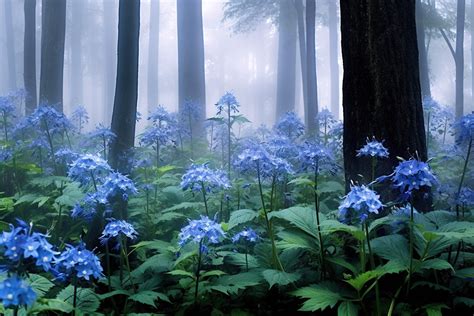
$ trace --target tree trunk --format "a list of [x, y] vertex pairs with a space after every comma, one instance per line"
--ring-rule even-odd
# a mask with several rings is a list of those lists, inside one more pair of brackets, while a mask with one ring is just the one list
[[416, 0], [416, 10], [417, 34], [419, 57], [420, 81], [422, 97], [431, 97], [430, 82], [429, 74], [428, 59], [425, 41], [424, 13], [421, 0]]
[[302, 81], [303, 97], [303, 101], [305, 112], [305, 116], [306, 118], [307, 102], [307, 74], [306, 70], [307, 68], [306, 64], [307, 60], [306, 53], [306, 41], [305, 22], [305, 18], [303, 0], [295, 0], [295, 5], [297, 16], [298, 38], [300, 56], [301, 70]]
[[474, 22], [474, 3], [471, 3], [471, 98], [472, 96], [471, 104], [473, 104], [474, 102], [474, 25], [473, 20]]
[[464, 105], [464, 39], [465, 17], [465, 0], [457, 0], [457, 10], [456, 33], [456, 56], [455, 60], [456, 70], [456, 106], [455, 113], [457, 119], [463, 115]]
[[204, 62], [203, 24], [202, 17], [202, 0], [177, 0], [178, 45], [178, 65], [179, 87], [179, 108], [181, 113], [183, 109], [186, 101], [193, 101], [200, 105], [199, 117], [195, 120], [193, 128], [193, 138], [204, 136], [204, 122], [206, 115], [205, 73]]
[[36, 107], [37, 103], [37, 94], [36, 71], [36, 16], [35, 12], [36, 6], [36, 0], [24, 0], [24, 20], [25, 24], [24, 37], [24, 86], [26, 94], [25, 103], [25, 112], [27, 116], [32, 113]]
[[3, 0], [4, 4], [5, 27], [6, 37], [6, 46], [8, 62], [8, 86], [10, 90], [15, 90], [17, 87], [16, 60], [15, 47], [15, 43], [13, 26], [12, 15], [13, 17], [12, 4], [13, 0]]
[[[384, 145], [390, 150], [390, 158], [378, 161], [376, 175], [389, 174], [398, 163], [397, 156], [408, 158], [414, 156], [426, 161], [427, 155], [421, 98], [415, 16], [415, 2], [410, 0], [389, 1], [381, 0], [364, 0], [362, 1], [341, 1], [341, 19], [342, 51], [344, 66], [343, 97], [344, 130], [343, 147], [346, 187], [347, 189], [351, 181], [361, 181], [360, 175], [364, 176], [364, 182], [371, 178], [370, 162], [356, 157], [356, 150], [363, 146], [367, 137], [375, 136], [378, 140], [385, 140]], [[416, 201], [415, 207], [421, 210], [429, 207], [427, 201]]]
[[279, 32], [278, 49], [277, 89], [276, 104], [276, 121], [285, 113], [289, 111], [293, 111], [295, 107], [295, 93], [296, 59], [296, 31], [297, 26], [295, 9], [293, 5], [290, 1], [280, 0]]
[[71, 23], [69, 40], [70, 50], [70, 78], [69, 82], [70, 86], [70, 106], [74, 107], [78, 105], [82, 105], [83, 99], [83, 84], [82, 43], [83, 22], [84, 16], [84, 9], [85, 1], [71, 1], [71, 8], [72, 12], [71, 17]]
[[115, 140], [111, 144], [109, 157], [111, 166], [121, 172], [126, 173], [130, 172], [127, 157], [127, 153], [134, 145], [136, 121], [138, 88], [139, 37], [140, 15], [140, 1], [120, 0], [119, 5], [118, 55], [117, 60], [117, 72], [114, 105], [112, 119], [111, 129], [117, 136]]
[[58, 111], [63, 112], [63, 80], [64, 58], [65, 29], [66, 23], [66, 1], [47, 0], [43, 0], [42, 5], [42, 27], [41, 50], [40, 94], [40, 102], [52, 104]]
[[316, 4], [315, 0], [307, 0], [306, 5], [306, 27], [307, 31], [306, 35], [307, 51], [307, 67], [306, 71], [307, 83], [307, 107], [305, 111], [305, 123], [309, 134], [314, 134], [317, 130], [318, 126], [316, 123], [316, 117], [318, 113], [318, 90], [316, 70], [316, 62], [315, 31], [315, 26]]
[[115, 87], [113, 79], [116, 77], [117, 53], [117, 32], [118, 26], [117, 19], [118, 11], [115, 2], [110, 0], [103, 0], [103, 8], [104, 12], [103, 19], [103, 48], [104, 68], [103, 75], [104, 73], [103, 82], [103, 111], [104, 121], [109, 125], [111, 121], [113, 106], [113, 102]]
[[328, 0], [328, 15], [329, 37], [329, 53], [331, 91], [331, 106], [330, 104], [331, 111], [335, 118], [339, 118], [339, 97], [340, 93], [339, 72], [339, 65], [338, 61], [339, 53], [338, 46], [339, 42], [338, 35], [338, 23], [337, 6], [337, 2], [332, 0]]
[[150, 16], [149, 42], [148, 59], [149, 57], [148, 68], [148, 88], [147, 86], [148, 94], [148, 106], [150, 111], [153, 106], [157, 106], [159, 102], [158, 77], [159, 66], [158, 62], [159, 52], [159, 34], [160, 30], [159, 26], [160, 16], [160, 0], [154, 0], [156, 1], [151, 1]]

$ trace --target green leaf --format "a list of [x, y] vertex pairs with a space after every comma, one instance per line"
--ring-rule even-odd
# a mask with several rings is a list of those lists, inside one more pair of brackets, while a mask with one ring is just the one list
[[403, 236], [399, 235], [387, 235], [389, 236], [384, 236], [373, 239], [370, 241], [373, 252], [380, 257], [387, 260], [396, 260], [401, 263], [408, 265], [409, 263], [409, 255], [408, 242]]
[[427, 316], [441, 316], [443, 315], [442, 311], [443, 307], [445, 309], [449, 309], [449, 307], [443, 304], [431, 304], [429, 305], [424, 307], [427, 314]]
[[123, 290], [115, 290], [113, 291], [107, 292], [103, 294], [99, 294], [98, 296], [100, 300], [104, 300], [117, 295], [122, 295], [129, 296], [131, 293], [129, 291]]
[[323, 235], [327, 235], [331, 234], [335, 232], [345, 232], [350, 234], [359, 240], [363, 240], [365, 239], [365, 235], [364, 231], [353, 226], [347, 225], [340, 222], [336, 220], [323, 220], [321, 223], [321, 227], [322, 233]]
[[221, 277], [214, 281], [214, 285], [209, 287], [213, 290], [218, 291], [227, 295], [237, 294], [239, 290], [243, 290], [247, 288], [259, 285], [262, 279], [261, 273], [254, 271], [245, 272], [233, 275], [225, 275]]
[[219, 270], [209, 270], [211, 271], [207, 271], [203, 273], [202, 273], [200, 277], [203, 278], [215, 276], [221, 276], [227, 274], [223, 271]]
[[288, 184], [292, 184], [296, 186], [309, 186], [313, 187], [315, 183], [311, 180], [307, 178], [303, 177], [298, 177], [288, 182]]
[[472, 308], [474, 307], [474, 299], [472, 298], [457, 296], [459, 297], [454, 298], [454, 305], [464, 304], [465, 305]]
[[180, 210], [190, 210], [202, 209], [204, 206], [205, 205], [201, 202], [182, 202], [172, 207], [162, 210], [163, 213], [168, 212]]
[[46, 278], [40, 275], [34, 274], [30, 274], [29, 277], [28, 281], [33, 289], [39, 297], [41, 297], [45, 295], [54, 285], [53, 283]]
[[454, 269], [451, 264], [447, 261], [442, 259], [435, 258], [433, 259], [426, 260], [421, 263], [420, 270], [445, 270], [449, 269], [453, 271], [454, 273]]
[[183, 276], [193, 278], [195, 278], [195, 275], [192, 273], [187, 271], [181, 270], [173, 270], [168, 272], [168, 274], [175, 276]]
[[455, 274], [455, 276], [463, 279], [473, 279], [474, 277], [474, 267], [469, 267], [471, 268], [466, 268], [457, 270]]
[[33, 306], [29, 311], [30, 314], [33, 314], [40, 313], [41, 315], [46, 314], [45, 312], [51, 311], [60, 312], [68, 314], [72, 312], [74, 308], [73, 309], [73, 305], [69, 303], [59, 299], [53, 299], [49, 298], [51, 299], [41, 299], [37, 300], [35, 304]]
[[319, 249], [319, 245], [313, 237], [308, 235], [303, 232], [299, 231], [293, 231], [285, 230], [287, 231], [282, 231], [277, 234], [281, 241], [278, 242], [278, 246], [284, 249], [306, 249], [315, 253], [318, 253]]
[[298, 280], [302, 276], [298, 273], [290, 273], [282, 271], [271, 269], [267, 269], [262, 272], [262, 274], [264, 278], [269, 284], [269, 288], [270, 288], [274, 285], [284, 286], [285, 285], [289, 284]]
[[146, 291], [142, 291], [138, 293], [132, 295], [127, 299], [137, 302], [154, 307], [156, 307], [155, 301], [163, 294], [148, 290]]
[[338, 316], [357, 316], [358, 314], [358, 307], [353, 303], [349, 301], [345, 301], [341, 303], [338, 308]]
[[229, 230], [241, 224], [246, 223], [252, 221], [256, 218], [258, 217], [258, 212], [255, 211], [250, 209], [241, 209], [232, 212], [230, 217], [229, 224], [228, 228]]
[[163, 213], [157, 216], [158, 217], [155, 223], [158, 224], [158, 223], [170, 221], [183, 218], [187, 218], [186, 217], [184, 214], [176, 212], [165, 212], [167, 213]]
[[[92, 313], [96, 312], [100, 305], [99, 297], [90, 289], [84, 288], [77, 288], [77, 296], [76, 309], [84, 313]], [[66, 302], [71, 305], [73, 305], [73, 299], [74, 287], [71, 285], [69, 285], [58, 294], [56, 298], [59, 300]]]
[[316, 214], [313, 208], [307, 207], [296, 206], [278, 211], [274, 211], [269, 214], [270, 219], [277, 218], [287, 221], [294, 226], [300, 229], [315, 238], [318, 238], [317, 232], [316, 221]]
[[340, 294], [329, 289], [323, 285], [313, 285], [313, 286], [301, 288], [291, 293], [291, 295], [307, 299], [299, 310], [304, 311], [314, 312], [319, 310], [323, 311], [328, 307], [333, 308], [339, 301], [343, 299]]
[[325, 257], [325, 261], [327, 261], [335, 264], [345, 268], [352, 272], [353, 274], [357, 274], [358, 273], [358, 269], [353, 265], [341, 257], [331, 257], [327, 256], [329, 257]]
[[366, 283], [371, 280], [377, 278], [382, 274], [383, 274], [382, 270], [370, 270], [358, 275], [354, 278], [345, 281], [358, 291], [362, 290]]
[[318, 191], [319, 193], [323, 193], [344, 192], [345, 188], [344, 187], [341, 183], [334, 181], [323, 181], [325, 182], [321, 182], [318, 186]]

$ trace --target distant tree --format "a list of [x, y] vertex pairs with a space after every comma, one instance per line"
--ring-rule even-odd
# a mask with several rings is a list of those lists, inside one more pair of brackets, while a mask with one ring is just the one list
[[36, 15], [35, 11], [36, 7], [36, 0], [24, 0], [24, 21], [25, 25], [24, 36], [24, 71], [23, 75], [24, 81], [24, 86], [26, 94], [25, 101], [25, 113], [28, 115], [33, 112], [37, 104], [37, 93], [36, 70]]
[[69, 38], [70, 60], [70, 78], [69, 82], [70, 86], [69, 90], [71, 106], [77, 106], [78, 104], [82, 104], [83, 100], [83, 51], [82, 47], [84, 27], [85, 9], [86, 1], [70, 1], [71, 8], [70, 21], [70, 28], [68, 25]]
[[339, 50], [338, 46], [339, 42], [338, 29], [338, 8], [337, 1], [328, 0], [328, 17], [329, 39], [329, 57], [330, 71], [331, 89], [330, 108], [333, 115], [337, 118], [339, 118], [339, 102], [340, 97], [339, 68]]
[[108, 126], [111, 121], [113, 106], [113, 102], [115, 87], [115, 82], [111, 78], [116, 78], [117, 50], [117, 24], [118, 12], [117, 7], [114, 1], [107, 0], [103, 0], [103, 42], [103, 63], [104, 67], [103, 74], [103, 112], [104, 120]]
[[179, 87], [179, 110], [182, 115], [184, 112], [186, 101], [193, 101], [199, 108], [197, 119], [193, 123], [192, 131], [194, 138], [203, 136], [204, 132], [204, 122], [206, 115], [205, 73], [204, 62], [204, 52], [202, 12], [202, 0], [177, 0], [177, 17], [178, 39], [178, 65]]
[[14, 33], [12, 17], [13, 17], [12, 2], [14, 1], [8, 0], [4, 0], [4, 12], [5, 20], [4, 18], [5, 25], [6, 41], [6, 45], [8, 64], [8, 85], [10, 90], [15, 90], [17, 86], [16, 63], [15, 43], [14, 38]]
[[139, 36], [140, 10], [140, 1], [119, 0], [118, 50], [116, 86], [111, 128], [112, 132], [117, 136], [111, 143], [110, 148], [109, 161], [112, 167], [123, 173], [129, 173], [129, 165], [126, 154], [134, 145], [136, 121], [138, 88]]
[[301, 70], [302, 82], [303, 98], [303, 102], [305, 110], [307, 109], [307, 73], [306, 68], [307, 70], [306, 62], [307, 64], [306, 49], [306, 44], [305, 11], [304, 0], [295, 0], [295, 7], [297, 15], [298, 37], [300, 60], [301, 65], [300, 66]]
[[420, 77], [421, 91], [423, 97], [431, 97], [431, 93], [429, 73], [428, 60], [428, 56], [426, 47], [425, 30], [425, 20], [426, 10], [422, 1], [423, 0], [416, 0], [416, 18], [417, 34], [419, 57]]
[[66, 25], [66, 1], [46, 0], [42, 0], [42, 25], [41, 48], [40, 98], [40, 102], [47, 102], [55, 106], [57, 110], [63, 112], [63, 80], [64, 58], [65, 29]]
[[[360, 1], [341, 1], [341, 20], [342, 52], [344, 67], [343, 93], [344, 131], [343, 147], [346, 182], [347, 188], [351, 181], [359, 181], [362, 174], [368, 180], [371, 176], [371, 167], [366, 161], [356, 158], [356, 150], [364, 145], [366, 138], [374, 136], [378, 139], [385, 139], [384, 145], [390, 150], [390, 158], [382, 160], [377, 166], [376, 174], [390, 174], [398, 162], [397, 157], [409, 158], [415, 156], [422, 160], [427, 160], [427, 154], [420, 86], [415, 16], [415, 2], [409, 0], [395, 1], [373, 0], [364, 0]], [[420, 211], [430, 207], [426, 200], [415, 201], [415, 205]]]
[[149, 110], [158, 105], [159, 92], [158, 87], [158, 73], [159, 67], [158, 63], [159, 51], [159, 36], [160, 30], [159, 26], [160, 16], [160, 0], [151, 1], [150, 14], [149, 42], [148, 51], [148, 76], [147, 80], [148, 86], [147, 88], [148, 92], [148, 104]]
[[307, 83], [307, 103], [305, 109], [305, 124], [307, 129], [310, 134], [314, 134], [317, 130], [316, 117], [318, 113], [318, 88], [316, 70], [316, 51], [315, 40], [316, 0], [306, 0], [306, 28], [307, 32], [306, 37], [307, 50], [306, 54], [307, 58], [307, 67], [306, 71]]

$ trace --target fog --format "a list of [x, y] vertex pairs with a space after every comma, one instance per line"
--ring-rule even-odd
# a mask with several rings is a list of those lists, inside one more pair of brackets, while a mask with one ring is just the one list
[[[275, 121], [274, 109], [276, 100], [278, 41], [278, 28], [269, 18], [258, 24], [254, 32], [236, 33], [233, 28], [234, 21], [223, 21], [223, 0], [202, 0], [205, 61], [205, 73], [207, 117], [215, 115], [214, 103], [227, 91], [233, 92], [240, 102], [242, 113], [254, 124], [271, 124]], [[64, 53], [64, 112], [69, 115], [80, 103], [89, 111], [90, 120], [88, 128], [92, 128], [101, 121], [110, 126], [110, 117], [113, 105], [117, 46], [118, 0], [67, 0], [65, 55]], [[151, 12], [151, 0], [141, 0], [139, 61], [138, 110], [145, 118], [150, 109], [157, 105], [148, 100], [148, 86], [157, 86], [159, 103], [171, 111], [178, 111], [178, 68], [177, 15], [176, 0], [160, 0], [159, 12]], [[0, 18], [0, 96], [23, 87], [23, 42], [24, 22], [22, 1], [1, 0]], [[438, 36], [430, 39], [428, 59], [433, 98], [444, 104], [455, 106], [455, 71], [454, 60], [443, 38]], [[327, 23], [327, 0], [317, 2], [316, 37], [316, 61], [319, 109], [330, 108], [331, 98], [331, 86], [329, 62], [329, 31]], [[148, 83], [150, 22], [158, 20], [159, 25], [158, 83]], [[471, 45], [470, 26], [466, 24], [464, 49], [465, 53], [465, 113], [473, 109], [471, 86]], [[304, 113], [301, 71], [298, 48], [297, 47], [295, 110], [301, 117]], [[36, 2], [36, 51], [37, 81], [39, 84], [41, 40], [41, 1]], [[7, 34], [6, 18], [7, 1], [11, 3], [12, 34]], [[339, 44], [338, 48], [339, 80], [339, 89], [342, 90], [343, 67]], [[9, 35], [12, 39], [14, 62], [8, 59]], [[142, 130], [145, 119], [138, 124], [138, 130]], [[341, 114], [342, 91], [340, 91], [339, 106]], [[9, 75], [8, 69], [14, 69], [14, 76]], [[466, 8], [467, 19], [471, 8]], [[455, 1], [443, 1], [449, 4]]]

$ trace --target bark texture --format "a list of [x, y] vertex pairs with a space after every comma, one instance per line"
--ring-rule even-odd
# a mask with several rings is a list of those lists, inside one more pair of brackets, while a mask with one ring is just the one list
[[4, 4], [4, 13], [5, 17], [4, 24], [5, 22], [6, 42], [7, 47], [8, 69], [8, 86], [10, 90], [15, 90], [17, 86], [16, 60], [15, 44], [14, 35], [13, 23], [12, 16], [13, 18], [12, 2], [14, 1], [8, 0], [3, 0]]
[[148, 75], [147, 82], [148, 106], [149, 110], [158, 105], [159, 94], [158, 83], [159, 83], [158, 79], [159, 63], [158, 65], [159, 53], [159, 36], [160, 28], [159, 30], [160, 12], [160, 4], [159, 0], [154, 0], [156, 1], [151, 1], [150, 14], [150, 21], [148, 55], [149, 62], [148, 63]]
[[340, 89], [339, 74], [339, 51], [338, 47], [339, 43], [338, 24], [338, 10], [337, 2], [332, 0], [328, 0], [328, 15], [329, 37], [329, 50], [330, 58], [329, 56], [330, 70], [331, 90], [330, 107], [332, 114], [337, 118], [339, 118]]
[[416, 18], [417, 34], [419, 57], [420, 81], [422, 97], [431, 97], [430, 81], [429, 74], [428, 58], [427, 53], [425, 41], [425, 29], [424, 16], [423, 5], [421, 0], [416, 0]]
[[36, 107], [37, 103], [37, 93], [36, 70], [36, 16], [35, 12], [36, 6], [36, 0], [24, 0], [24, 18], [25, 22], [24, 41], [24, 71], [23, 75], [24, 81], [24, 86], [26, 94], [25, 101], [25, 112], [27, 116], [32, 113]]
[[457, 119], [463, 115], [464, 107], [464, 39], [465, 17], [465, 9], [466, 7], [465, 0], [458, 0], [457, 3], [456, 35], [456, 55], [455, 59], [456, 71], [456, 102], [455, 113]]
[[307, 60], [307, 67], [306, 71], [307, 83], [307, 107], [305, 110], [305, 124], [309, 134], [313, 134], [317, 131], [316, 116], [318, 113], [318, 89], [316, 69], [316, 57], [315, 34], [316, 0], [306, 0], [306, 28], [307, 32], [306, 34], [307, 54], [306, 52]]

